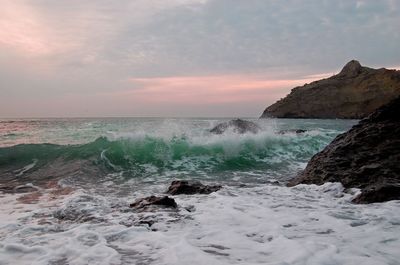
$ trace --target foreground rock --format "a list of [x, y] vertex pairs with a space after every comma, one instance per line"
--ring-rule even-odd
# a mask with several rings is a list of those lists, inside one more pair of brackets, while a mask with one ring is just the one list
[[400, 97], [376, 111], [347, 132], [338, 136], [322, 151], [314, 156], [310, 161], [304, 171], [289, 183], [290, 186], [301, 184], [316, 184], [320, 185], [326, 182], [341, 182], [345, 188], [358, 188], [362, 189], [362, 194], [355, 198], [353, 202], [360, 203], [364, 203], [381, 202], [391, 200], [400, 199]]
[[240, 119], [236, 119], [228, 122], [221, 123], [216, 126], [212, 129], [211, 128], [210, 132], [216, 134], [221, 134], [230, 129], [236, 133], [242, 134], [247, 133], [254, 133], [254, 134], [258, 133], [261, 129], [257, 124], [253, 122]]
[[205, 185], [197, 181], [184, 181], [176, 180], [178, 181], [173, 181], [168, 189], [167, 193], [173, 195], [185, 194], [189, 195], [194, 194], [209, 194], [216, 191], [220, 190], [222, 186], [216, 185], [215, 186]]
[[340, 73], [329, 78], [316, 81], [306, 85], [292, 89], [291, 93], [274, 104], [265, 109], [261, 118], [275, 117], [280, 118], [334, 118], [357, 119], [364, 118], [381, 106], [386, 104], [400, 95], [400, 71], [383, 69], [373, 69], [361, 66], [358, 61], [353, 60], [348, 63]]
[[150, 196], [148, 197], [139, 199], [134, 202], [135, 203], [130, 204], [130, 207], [133, 208], [140, 210], [141, 209], [145, 209], [151, 206], [159, 206], [169, 208], [177, 208], [177, 205], [174, 199], [167, 196], [160, 197], [154, 196]]

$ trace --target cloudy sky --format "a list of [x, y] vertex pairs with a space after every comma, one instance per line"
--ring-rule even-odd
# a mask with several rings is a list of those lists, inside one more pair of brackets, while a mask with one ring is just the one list
[[288, 93], [292, 87], [337, 73], [348, 60], [357, 59], [364, 65], [375, 67], [400, 68], [400, 0], [367, 0], [363, 1], [337, 0], [115, 0], [0, 0], [0, 117], [148, 116], [259, 116], [265, 107]]

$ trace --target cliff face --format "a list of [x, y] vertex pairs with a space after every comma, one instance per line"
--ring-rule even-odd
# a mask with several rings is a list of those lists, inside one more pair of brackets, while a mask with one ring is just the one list
[[329, 78], [316, 81], [306, 85], [292, 89], [291, 93], [282, 99], [265, 109], [261, 118], [273, 117], [282, 118], [329, 118], [360, 119], [365, 117], [381, 106], [386, 104], [395, 98], [400, 95], [400, 71], [384, 69], [374, 69], [361, 66], [358, 61], [353, 60], [346, 64], [340, 73]]
[[380, 202], [390, 200], [400, 200], [400, 97], [372, 113], [368, 118], [364, 119], [347, 132], [338, 136], [323, 150], [317, 154], [310, 160], [305, 169], [297, 177], [290, 181], [289, 186], [300, 184], [315, 184], [320, 185], [327, 182], [341, 182], [345, 188], [359, 188], [363, 191], [353, 202], [360, 203]]

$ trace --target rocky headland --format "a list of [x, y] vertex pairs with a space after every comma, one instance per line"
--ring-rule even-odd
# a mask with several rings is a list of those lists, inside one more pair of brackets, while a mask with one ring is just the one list
[[327, 182], [341, 182], [345, 188], [357, 188], [361, 189], [362, 193], [354, 199], [354, 203], [369, 203], [400, 199], [400, 97], [394, 100], [374, 112], [367, 118], [362, 120], [347, 132], [338, 136], [324, 149], [312, 157], [305, 169], [289, 183], [289, 187], [299, 184], [315, 184], [320, 185]]
[[324, 118], [359, 119], [364, 118], [378, 108], [386, 104], [400, 95], [400, 71], [384, 69], [374, 69], [362, 66], [358, 61], [352, 60], [344, 66], [340, 73], [328, 78], [313, 82], [300, 87], [293, 88], [290, 94], [265, 109], [260, 118], [274, 117], [279, 118]]

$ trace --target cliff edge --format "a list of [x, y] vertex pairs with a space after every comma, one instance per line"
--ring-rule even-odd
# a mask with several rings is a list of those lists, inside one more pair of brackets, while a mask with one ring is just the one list
[[362, 194], [355, 198], [353, 202], [360, 203], [365, 203], [380, 202], [400, 199], [400, 97], [372, 113], [368, 118], [364, 119], [347, 132], [336, 137], [325, 149], [313, 156], [305, 168], [299, 175], [289, 182], [288, 186], [293, 186], [299, 184], [315, 184], [320, 185], [327, 182], [341, 182], [345, 188], [358, 188], [362, 190]]
[[360, 119], [366, 117], [376, 109], [386, 104], [400, 95], [400, 71], [384, 69], [374, 69], [362, 66], [358, 61], [352, 60], [346, 64], [339, 74], [298, 87], [292, 89], [290, 94], [265, 109], [260, 118], [274, 117], [279, 118], [323, 118], [330, 119], [334, 118], [351, 119]]

